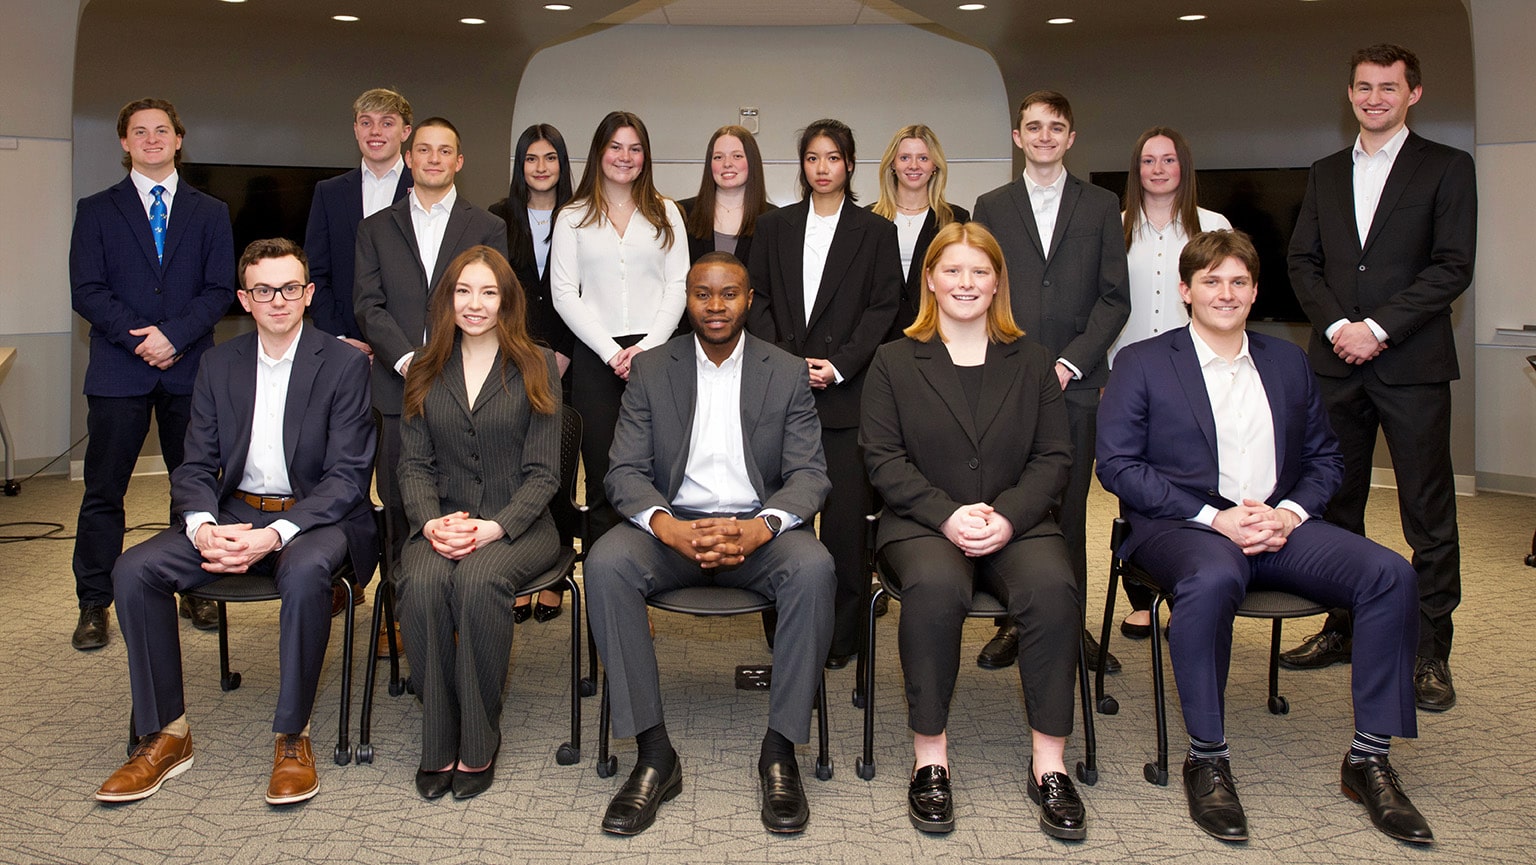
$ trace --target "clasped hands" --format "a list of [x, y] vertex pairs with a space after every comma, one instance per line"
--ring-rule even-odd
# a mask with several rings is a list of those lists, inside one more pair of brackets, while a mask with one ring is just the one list
[[194, 534], [194, 545], [205, 560], [201, 566], [207, 572], [226, 574], [245, 573], [250, 566], [281, 546], [281, 537], [274, 528], [253, 529], [249, 523], [223, 525], [212, 523], [203, 523]]
[[772, 539], [773, 535], [763, 520], [757, 518], [742, 520], [731, 517], [716, 517], [689, 521], [681, 520], [662, 510], [658, 510], [650, 517], [650, 526], [656, 537], [673, 550], [706, 569], [739, 565], [758, 548]]
[[1373, 359], [1385, 349], [1386, 345], [1378, 340], [1368, 324], [1362, 321], [1346, 323], [1335, 332], [1332, 339], [1333, 349], [1336, 355], [1350, 364], [1359, 365]]
[[810, 387], [817, 389], [825, 389], [836, 382], [836, 371], [830, 360], [818, 358], [804, 358], [808, 367]]
[[974, 503], [960, 506], [941, 525], [942, 534], [966, 556], [977, 557], [991, 554], [1002, 548], [1012, 539], [1013, 527], [1010, 522], [987, 503]]
[[130, 329], [129, 335], [145, 337], [134, 349], [135, 354], [150, 365], [162, 370], [167, 369], [175, 363], [178, 357], [175, 347], [171, 343], [163, 334], [157, 326], [150, 325], [145, 327]]
[[506, 531], [495, 521], [470, 518], [467, 512], [460, 511], [429, 520], [423, 525], [422, 533], [437, 553], [456, 562], [482, 546], [502, 538]]
[[611, 369], [622, 379], [627, 382], [630, 375], [633, 358], [644, 350], [638, 344], [620, 350], [607, 362]]
[[1283, 547], [1289, 534], [1301, 523], [1300, 516], [1287, 508], [1272, 508], [1265, 504], [1251, 499], [1245, 499], [1241, 504], [1218, 512], [1211, 526], [1238, 545], [1245, 555], [1252, 556], [1276, 551]]

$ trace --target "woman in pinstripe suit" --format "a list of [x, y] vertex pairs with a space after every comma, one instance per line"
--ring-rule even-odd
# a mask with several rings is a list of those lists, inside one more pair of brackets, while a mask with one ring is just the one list
[[559, 540], [547, 507], [558, 488], [559, 432], [559, 379], [553, 352], [533, 344], [526, 331], [526, 298], [505, 258], [487, 246], [476, 246], [455, 257], [430, 298], [429, 339], [410, 369], [405, 387], [399, 479], [411, 531], [397, 577], [400, 623], [411, 652], [414, 685], [423, 702], [423, 749], [415, 784], [421, 796], [434, 800], [451, 790], [456, 798], [469, 798], [485, 790], [493, 779], [517, 589], [555, 562]]

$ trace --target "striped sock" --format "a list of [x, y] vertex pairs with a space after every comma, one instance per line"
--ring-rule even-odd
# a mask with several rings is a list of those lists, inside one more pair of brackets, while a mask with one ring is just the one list
[[1214, 742], [1207, 742], [1191, 737], [1190, 742], [1189, 755], [1192, 759], [1201, 760], [1230, 759], [1230, 750], [1224, 738]]
[[1348, 756], [1349, 762], [1353, 765], [1361, 765], [1368, 757], [1377, 755], [1384, 756], [1388, 754], [1390, 746], [1390, 736], [1385, 736], [1363, 732], [1357, 729], [1354, 734]]

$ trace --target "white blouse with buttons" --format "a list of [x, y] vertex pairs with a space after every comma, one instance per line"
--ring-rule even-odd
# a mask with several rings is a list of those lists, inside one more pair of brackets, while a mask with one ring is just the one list
[[[1147, 223], [1144, 215], [1134, 234], [1128, 256], [1129, 284], [1131, 299], [1130, 316], [1123, 330], [1108, 352], [1111, 368], [1116, 354], [1124, 346], [1187, 325], [1189, 320], [1179, 293], [1178, 259], [1188, 239], [1177, 217], [1160, 230]], [[1198, 207], [1200, 230], [1232, 229], [1231, 223], [1221, 214]]]

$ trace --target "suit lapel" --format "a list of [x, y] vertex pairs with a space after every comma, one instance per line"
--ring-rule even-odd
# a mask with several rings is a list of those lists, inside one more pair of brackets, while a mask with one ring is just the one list
[[142, 202], [130, 177], [127, 177], [113, 188], [112, 199], [124, 218], [149, 265], [158, 272], [161, 265], [154, 248], [154, 242], [147, 215]]
[[[915, 246], [915, 250], [926, 250], [930, 245], [937, 232], [937, 219], [936, 212], [930, 208], [919, 233]], [[922, 288], [921, 275], [923, 263], [915, 254], [906, 277], [907, 285]]]
[[402, 164], [402, 170], [398, 180], [393, 200], [396, 202], [406, 197], [413, 184], [413, 176], [409, 168]]
[[[230, 404], [236, 415], [234, 427], [237, 430], [222, 479], [223, 494], [238, 488], [248, 456], [255, 405], [256, 381], [260, 337], [254, 331], [236, 345], [228, 383]], [[285, 449], [287, 444], [285, 433]]]
[[1362, 252], [1369, 249], [1376, 240], [1425, 156], [1420, 139], [1410, 132], [1394, 162], [1373, 215]]
[[187, 227], [195, 221], [194, 215], [204, 203], [202, 194], [183, 180], [179, 186], [171, 215], [167, 226], [166, 237], [162, 262], [169, 262], [182, 239], [191, 230]]
[[1033, 207], [1028, 191], [1027, 181], [1021, 178], [1009, 185], [1009, 195], [1019, 215], [1029, 242], [1034, 247], [1043, 263], [1046, 259], [1046, 252], [1041, 245], [1039, 228], [1033, 212]]
[[[456, 346], [445, 363], [439, 379], [445, 386], [446, 391], [466, 417], [472, 416], [474, 412], [469, 403], [461, 350]], [[477, 400], [476, 408], [483, 404], [484, 400]], [[481, 393], [483, 396], [485, 384], [481, 385]]]
[[667, 497], [669, 501], [675, 497], [685, 475], [691, 436], [697, 385], [694, 367], [696, 360], [693, 340], [684, 340], [675, 343], [668, 370], [669, 388], [673, 396], [674, 408], [682, 445], [675, 450], [677, 456], [672, 466], [668, 466], [669, 478]]
[[[1050, 258], [1059, 247], [1070, 222], [1073, 213], [1082, 193], [1081, 181], [1068, 173], [1062, 190], [1056, 218], [1053, 228], [1050, 249], [1045, 257], [1048, 264]], [[1039, 235], [1037, 229], [1034, 235]]]
[[1020, 346], [1018, 342], [1007, 344], [989, 343], [983, 373], [980, 399], [976, 414], [977, 441], [984, 437], [1022, 375], [1023, 366], [1008, 360], [1018, 353]]
[[804, 242], [810, 204], [809, 198], [785, 208], [786, 238], [787, 242], [779, 244], [780, 266], [784, 281], [789, 309], [791, 313], [795, 345], [801, 345], [805, 339], [807, 318], [804, 303]]
[[[322, 347], [314, 342], [315, 332], [310, 328], [305, 328], [300, 335], [300, 340], [291, 369], [284, 409], [283, 438], [285, 461], [291, 485], [296, 483], [297, 474], [294, 470], [294, 460], [301, 444], [302, 423], [309, 410], [309, 404], [314, 382], [321, 366], [320, 353]], [[294, 486], [294, 494], [303, 494]]]
[[1177, 332], [1171, 344], [1169, 361], [1208, 447], [1212, 466], [1219, 466], [1215, 421], [1203, 375], [1191, 338], [1186, 328]]
[[845, 197], [839, 219], [828, 252], [813, 308], [806, 326], [808, 331], [825, 311], [838, 291], [861, 243], [865, 226], [852, 223], [864, 214], [862, 209]]
[[362, 174], [365, 169], [359, 168], [341, 175], [340, 186], [341, 193], [346, 203], [347, 213], [354, 224], [360, 223], [364, 216], [363, 207]]
[[437, 255], [428, 285], [428, 296], [431, 294], [451, 260], [458, 251], [465, 248], [462, 244], [462, 239], [467, 229], [473, 207], [461, 197], [456, 199], [455, 205], [450, 214]]
[[757, 427], [772, 378], [769, 355], [763, 346], [743, 332], [741, 338], [746, 341], [743, 353], [739, 399], [740, 403], [744, 460], [751, 483], [760, 501], [767, 501], [765, 482], [759, 471], [752, 444], [752, 433]]
[[[409, 198], [401, 200], [391, 207], [391, 217], [397, 228], [403, 236], [412, 254], [413, 263], [425, 283], [427, 276], [422, 265], [421, 252], [416, 236], [411, 214], [411, 204]], [[427, 291], [430, 292], [431, 284], [427, 281]]]
[[974, 446], [979, 448], [980, 443], [973, 414], [965, 397], [957, 372], [942, 341], [936, 339], [931, 342], [914, 342], [914, 358], [919, 371], [931, 389], [938, 395]]
[[[1331, 188], [1335, 193], [1332, 205], [1338, 209], [1339, 216], [1344, 223], [1352, 229], [1356, 227], [1355, 207], [1353, 185], [1353, 165], [1350, 149], [1341, 154], [1341, 158], [1331, 161], [1327, 166], [1327, 171], [1331, 176], [1331, 182], [1327, 184], [1318, 183], [1320, 188]], [[1362, 249], [1357, 229], [1348, 232], [1351, 243], [1356, 250]]]
[[1270, 409], [1275, 449], [1276, 478], [1278, 482], [1285, 467], [1287, 417], [1285, 412], [1286, 400], [1285, 382], [1267, 345], [1249, 335], [1250, 355], [1254, 360]]

